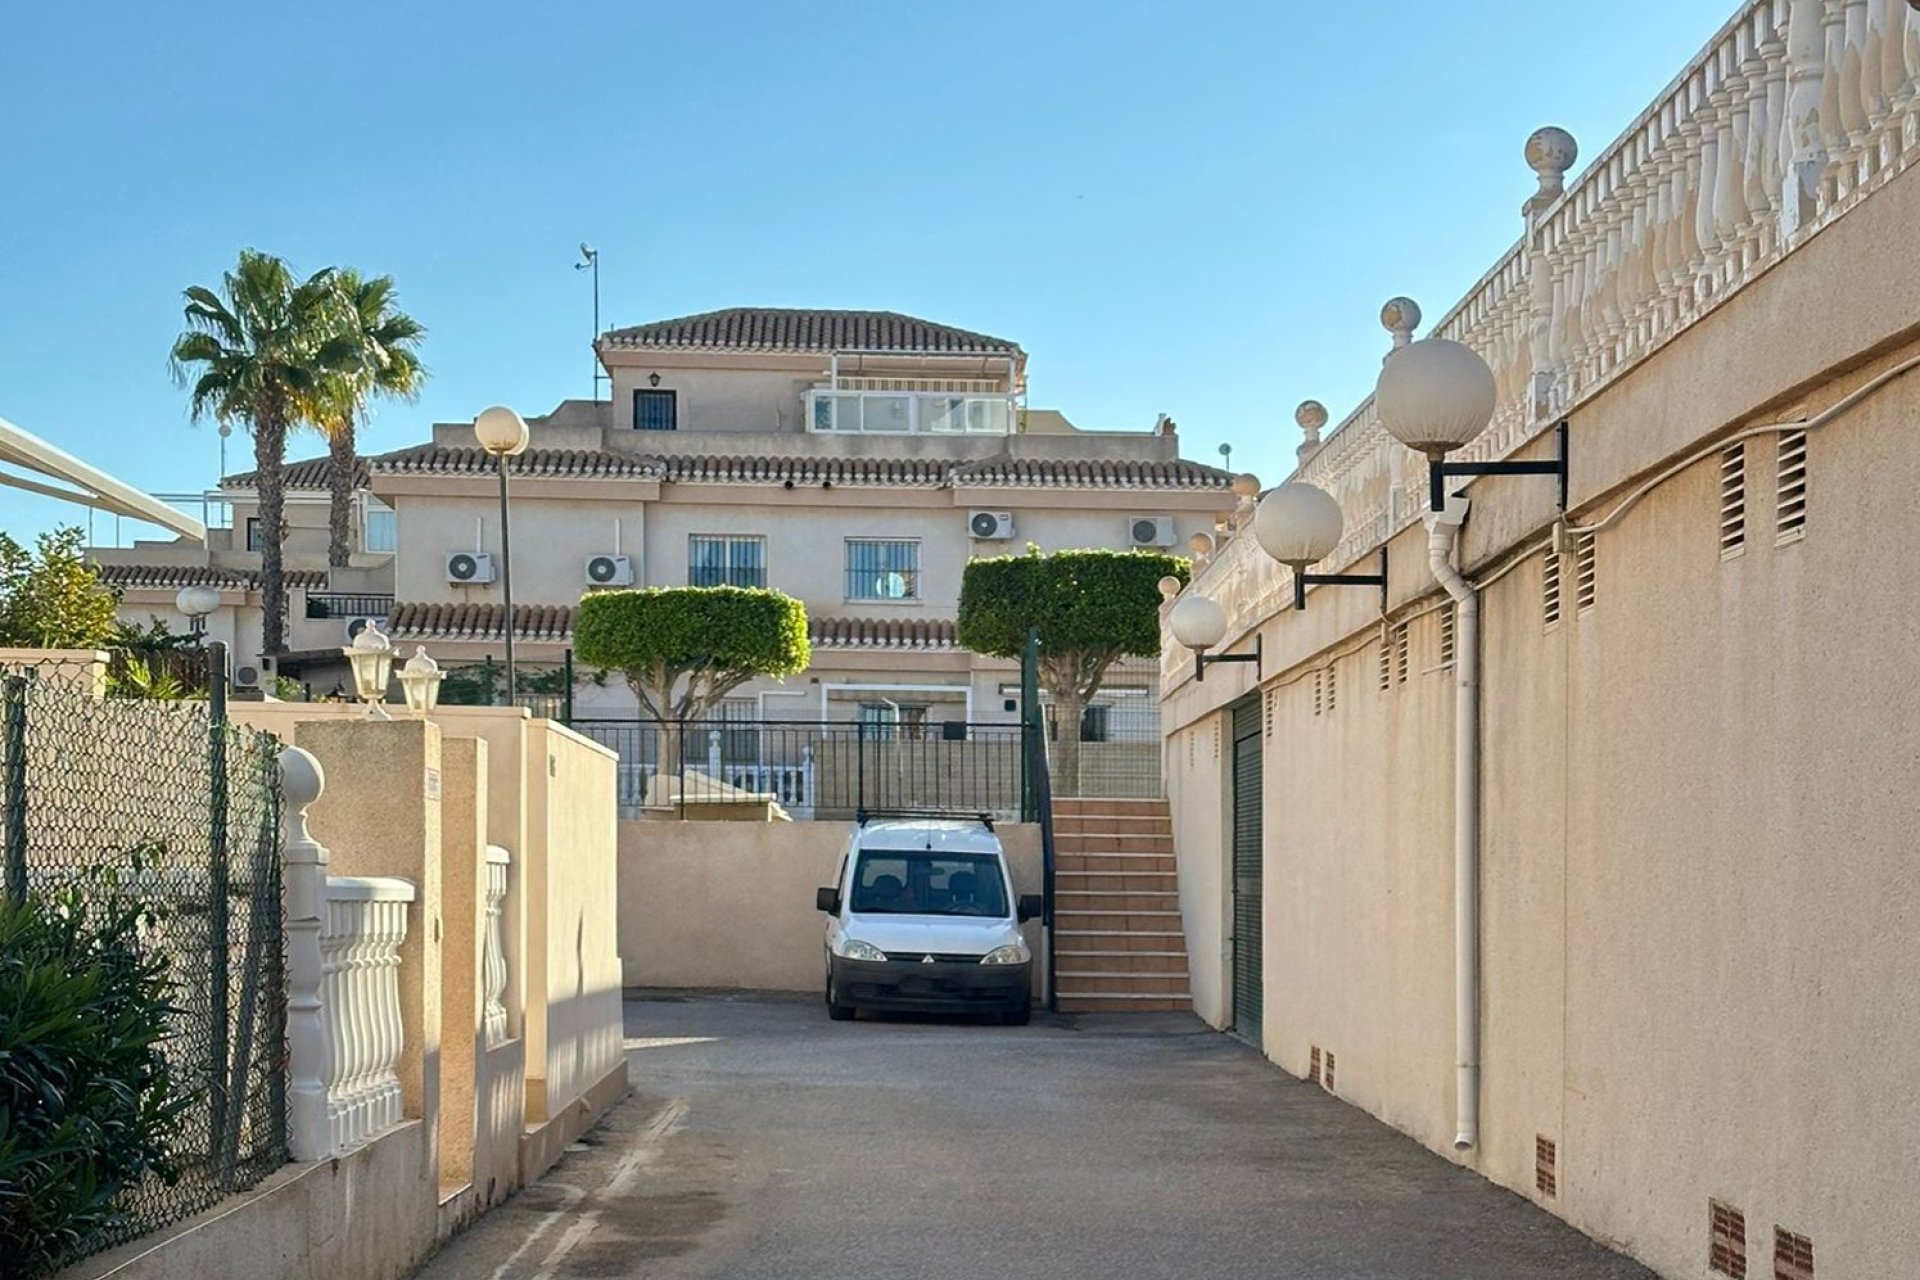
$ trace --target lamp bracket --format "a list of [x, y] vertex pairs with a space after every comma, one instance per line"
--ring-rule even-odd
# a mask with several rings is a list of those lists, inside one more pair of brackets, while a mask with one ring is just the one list
[[1377, 552], [1379, 571], [1373, 574], [1314, 574], [1296, 571], [1294, 575], [1294, 608], [1298, 611], [1306, 608], [1305, 594], [1307, 586], [1336, 585], [1374, 586], [1379, 589], [1382, 614], [1388, 610], [1388, 548], [1383, 544]]
[[1204, 670], [1211, 665], [1238, 663], [1254, 663], [1256, 668], [1256, 682], [1260, 677], [1260, 668], [1263, 654], [1262, 637], [1256, 632], [1254, 639], [1253, 653], [1249, 654], [1225, 654], [1210, 656], [1204, 651], [1197, 652], [1195, 656], [1195, 682], [1204, 682]]
[[1564, 418], [1556, 425], [1557, 457], [1549, 460], [1522, 460], [1471, 462], [1451, 462], [1440, 459], [1430, 460], [1430, 509], [1435, 512], [1444, 511], [1446, 503], [1446, 477], [1510, 475], [1555, 475], [1559, 481], [1558, 509], [1566, 511], [1569, 497], [1569, 424]]

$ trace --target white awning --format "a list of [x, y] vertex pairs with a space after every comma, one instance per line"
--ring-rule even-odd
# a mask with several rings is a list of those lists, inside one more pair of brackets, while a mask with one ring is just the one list
[[8, 421], [0, 417], [0, 484], [160, 526], [203, 544], [207, 533], [203, 523], [92, 467]]

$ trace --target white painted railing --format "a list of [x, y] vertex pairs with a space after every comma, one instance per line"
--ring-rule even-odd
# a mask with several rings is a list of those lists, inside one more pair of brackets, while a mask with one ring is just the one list
[[506, 849], [489, 844], [486, 851], [485, 917], [482, 968], [484, 1041], [489, 1048], [505, 1042], [508, 1037], [508, 1024], [505, 997], [508, 980], [507, 958], [505, 944], [504, 912], [508, 888], [510, 854]]
[[[1525, 204], [1526, 233], [1431, 330], [1479, 350], [1495, 372], [1499, 406], [1486, 432], [1459, 455], [1472, 461], [1504, 457], [1653, 353], [1920, 158], [1920, 17], [1905, 0], [1749, 0], [1639, 117], [1569, 185], [1564, 178], [1575, 157], [1572, 140], [1558, 130], [1540, 130], [1526, 148], [1539, 188]], [[1307, 455], [1298, 476], [1326, 488], [1340, 501], [1346, 521], [1343, 542], [1319, 571], [1339, 572], [1416, 519], [1427, 501], [1425, 461], [1386, 435], [1368, 398]], [[1290, 573], [1262, 556], [1250, 538], [1235, 537], [1198, 568], [1191, 588], [1220, 602], [1229, 614], [1231, 642], [1284, 606], [1291, 591]], [[1169, 640], [1163, 647], [1162, 675], [1172, 685], [1191, 671], [1191, 655]], [[1419, 321], [1383, 314], [1401, 344]]]
[[327, 1025], [330, 1058], [325, 1078], [329, 1127], [334, 1151], [359, 1143], [399, 1122], [403, 1116], [401, 1088], [395, 1069], [403, 1044], [399, 986], [399, 949], [406, 936], [408, 908], [416, 896], [413, 883], [398, 878], [328, 877], [327, 912], [320, 936], [322, 969], [321, 1010]]

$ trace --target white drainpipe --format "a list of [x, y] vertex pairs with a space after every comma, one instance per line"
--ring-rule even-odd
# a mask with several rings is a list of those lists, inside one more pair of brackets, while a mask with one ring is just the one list
[[1455, 747], [1455, 877], [1456, 1147], [1465, 1151], [1477, 1145], [1479, 1088], [1479, 787], [1480, 765], [1479, 716], [1479, 597], [1476, 589], [1452, 563], [1459, 532], [1467, 513], [1465, 499], [1450, 500], [1447, 512], [1428, 516], [1430, 565], [1435, 578], [1456, 604], [1456, 640], [1454, 662], [1456, 702]]

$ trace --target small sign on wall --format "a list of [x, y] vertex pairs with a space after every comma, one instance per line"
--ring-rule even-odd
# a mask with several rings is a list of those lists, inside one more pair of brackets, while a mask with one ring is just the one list
[[425, 795], [427, 799], [437, 800], [441, 797], [442, 783], [441, 769], [435, 767], [426, 769], [425, 780]]

